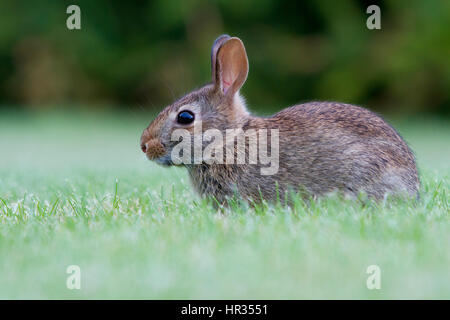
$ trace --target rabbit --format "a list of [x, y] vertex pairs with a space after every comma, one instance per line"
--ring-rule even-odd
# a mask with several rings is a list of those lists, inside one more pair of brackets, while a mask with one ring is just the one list
[[[212, 128], [224, 133], [228, 129], [236, 128], [244, 130], [278, 130], [278, 170], [273, 174], [261, 175], [262, 164], [212, 163], [201, 159], [177, 164], [186, 167], [195, 190], [203, 197], [215, 199], [219, 204], [225, 204], [231, 197], [238, 195], [248, 201], [274, 201], [284, 197], [291, 191], [315, 198], [334, 193], [356, 199], [363, 193], [370, 199], [381, 200], [390, 195], [417, 199], [420, 185], [414, 156], [407, 144], [396, 131], [378, 115], [359, 106], [335, 102], [312, 102], [291, 106], [270, 117], [260, 117], [250, 114], [239, 92], [247, 78], [249, 67], [246, 51], [243, 43], [239, 38], [222, 35], [214, 41], [211, 52], [211, 62], [212, 82], [188, 94], [165, 108], [142, 133], [141, 140], [141, 149], [149, 159], [166, 166], [177, 165], [171, 155], [178, 141], [172, 141], [172, 134], [178, 129], [185, 129], [194, 137]], [[201, 125], [201, 132], [195, 132], [195, 126]], [[234, 143], [231, 148], [237, 151]]]

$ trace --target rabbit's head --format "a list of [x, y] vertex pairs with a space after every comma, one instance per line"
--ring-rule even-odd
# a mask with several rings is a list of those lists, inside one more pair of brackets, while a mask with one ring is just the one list
[[[206, 130], [214, 128], [223, 131], [229, 128], [240, 128], [249, 115], [247, 111], [243, 100], [238, 93], [247, 78], [248, 70], [248, 62], [246, 53], [243, 43], [239, 38], [222, 35], [214, 42], [211, 52], [211, 60], [212, 82], [199, 89], [188, 94], [165, 108], [144, 131], [141, 137], [141, 149], [149, 159], [163, 165], [174, 165], [170, 154], [179, 141], [172, 141], [174, 130], [183, 129], [190, 133], [191, 140], [195, 140], [195, 135], [202, 134]], [[201, 127], [201, 132], [193, 129]]]

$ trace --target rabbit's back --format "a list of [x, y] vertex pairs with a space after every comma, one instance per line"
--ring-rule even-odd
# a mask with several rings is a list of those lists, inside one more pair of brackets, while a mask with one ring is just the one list
[[[277, 181], [278, 187], [283, 191], [292, 186], [303, 189], [312, 195], [321, 195], [335, 191], [342, 191], [346, 194], [355, 195], [362, 191], [372, 197], [380, 199], [387, 193], [395, 194], [404, 193], [410, 196], [417, 196], [419, 183], [414, 156], [407, 145], [397, 132], [380, 117], [371, 111], [353, 105], [330, 102], [311, 102], [284, 109], [270, 118], [253, 118], [246, 127], [279, 129], [279, 172], [273, 176], [259, 178], [258, 185], [262, 192], [268, 195], [273, 194], [273, 182]], [[243, 174], [242, 185], [244, 189], [255, 182], [256, 168], [249, 168]], [[252, 195], [256, 190], [248, 190]], [[245, 178], [253, 179], [253, 183]]]

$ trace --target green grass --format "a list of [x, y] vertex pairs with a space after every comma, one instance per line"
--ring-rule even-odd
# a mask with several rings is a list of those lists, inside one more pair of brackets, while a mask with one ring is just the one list
[[[147, 298], [151, 299], [196, 298], [273, 298], [277, 299], [318, 298], [450, 298], [450, 226], [449, 201], [450, 125], [443, 121], [402, 121], [395, 124], [417, 154], [423, 186], [420, 203], [394, 202], [364, 205], [329, 197], [307, 205], [299, 203], [294, 207], [271, 206], [255, 211], [239, 205], [220, 214], [193, 193], [184, 169], [159, 167], [145, 160], [138, 147], [139, 135], [151, 116], [133, 115], [36, 115], [0, 114], [0, 298]], [[366, 286], [366, 268], [374, 264], [381, 268], [382, 286], [380, 290], [368, 290]], [[67, 265], [79, 265], [81, 269], [81, 290], [67, 290]]]

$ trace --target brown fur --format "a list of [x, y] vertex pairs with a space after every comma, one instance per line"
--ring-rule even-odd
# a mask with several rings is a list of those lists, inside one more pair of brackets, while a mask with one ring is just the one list
[[193, 132], [193, 125], [178, 125], [174, 119], [181, 109], [195, 110], [196, 121], [202, 121], [203, 131], [214, 127], [223, 132], [229, 128], [256, 129], [278, 129], [280, 140], [278, 174], [265, 176], [260, 174], [260, 164], [227, 165], [223, 164], [190, 164], [186, 165], [194, 187], [201, 195], [216, 198], [221, 204], [236, 193], [244, 198], [258, 201], [262, 198], [273, 201], [277, 196], [284, 197], [285, 193], [291, 190], [304, 192], [308, 195], [321, 196], [337, 191], [346, 195], [355, 196], [362, 192], [375, 199], [382, 199], [386, 194], [403, 195], [417, 198], [420, 187], [414, 156], [400, 135], [379, 116], [358, 106], [333, 102], [312, 102], [294, 106], [283, 110], [271, 117], [265, 118], [253, 116], [247, 110], [238, 92], [247, 77], [248, 65], [244, 47], [239, 39], [222, 36], [214, 43], [211, 55], [213, 82], [185, 96], [163, 110], [144, 132], [141, 139], [141, 146], [149, 158], [165, 165], [171, 165], [170, 152], [176, 142], [170, 141], [170, 134], [177, 128], [185, 128]]

